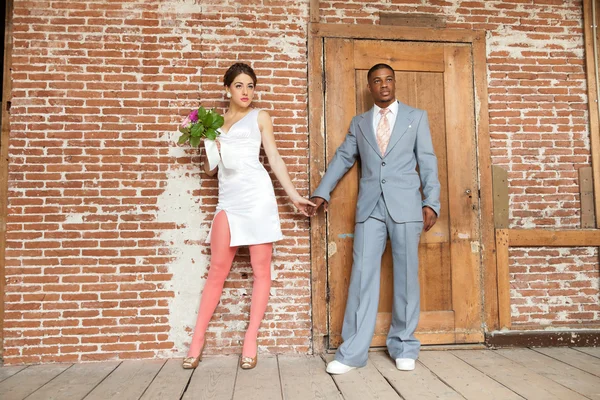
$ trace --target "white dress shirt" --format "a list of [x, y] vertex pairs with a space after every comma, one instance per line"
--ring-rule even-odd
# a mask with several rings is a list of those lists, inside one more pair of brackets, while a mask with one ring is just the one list
[[[390, 132], [393, 132], [394, 127], [398, 113], [398, 101], [394, 100], [394, 102], [387, 107], [391, 111], [386, 114], [386, 117], [388, 120], [390, 128]], [[376, 138], [377, 134], [377, 127], [381, 119], [381, 115], [380, 112], [381, 108], [374, 103], [373, 109], [374, 107], [373, 114], [373, 131]]]

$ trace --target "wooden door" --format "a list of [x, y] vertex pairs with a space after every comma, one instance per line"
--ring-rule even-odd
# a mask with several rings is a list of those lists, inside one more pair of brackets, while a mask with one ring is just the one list
[[[478, 196], [473, 77], [473, 64], [471, 46], [462, 44], [426, 43], [325, 38], [325, 134], [326, 156], [328, 163], [344, 139], [353, 115], [367, 111], [373, 104], [367, 88], [367, 71], [375, 63], [385, 63], [393, 67], [396, 75], [396, 96], [401, 102], [428, 111], [433, 143], [438, 160], [441, 189], [441, 214], [434, 228], [422, 236], [419, 248], [421, 299], [421, 316], [417, 334], [423, 344], [445, 344], [483, 341], [479, 239], [479, 200]], [[328, 279], [329, 299], [329, 346], [335, 348], [341, 343], [341, 330], [351, 270], [355, 207], [356, 203], [360, 167], [357, 163], [342, 179], [333, 193], [327, 218]], [[384, 346], [391, 319], [392, 289], [393, 276], [391, 251], [389, 241], [382, 261], [381, 290], [375, 335], [371, 346]]]

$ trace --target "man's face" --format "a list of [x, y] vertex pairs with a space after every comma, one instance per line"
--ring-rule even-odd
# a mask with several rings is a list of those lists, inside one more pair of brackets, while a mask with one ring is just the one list
[[380, 68], [372, 73], [368, 83], [368, 88], [373, 98], [374, 102], [378, 105], [384, 104], [386, 106], [392, 103], [395, 99], [395, 81], [394, 72], [386, 68]]

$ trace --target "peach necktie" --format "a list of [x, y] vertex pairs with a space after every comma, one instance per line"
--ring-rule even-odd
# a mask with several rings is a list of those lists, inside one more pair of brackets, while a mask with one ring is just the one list
[[384, 155], [388, 145], [390, 139], [391, 131], [389, 122], [386, 115], [390, 110], [386, 108], [380, 109], [381, 118], [379, 122], [377, 127], [376, 138], [381, 154]]

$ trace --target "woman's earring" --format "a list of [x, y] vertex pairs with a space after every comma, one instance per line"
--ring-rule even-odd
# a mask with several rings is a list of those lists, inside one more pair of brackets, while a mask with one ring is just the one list
[[229, 92], [227, 92], [226, 95], [227, 98], [231, 98], [231, 93]]

